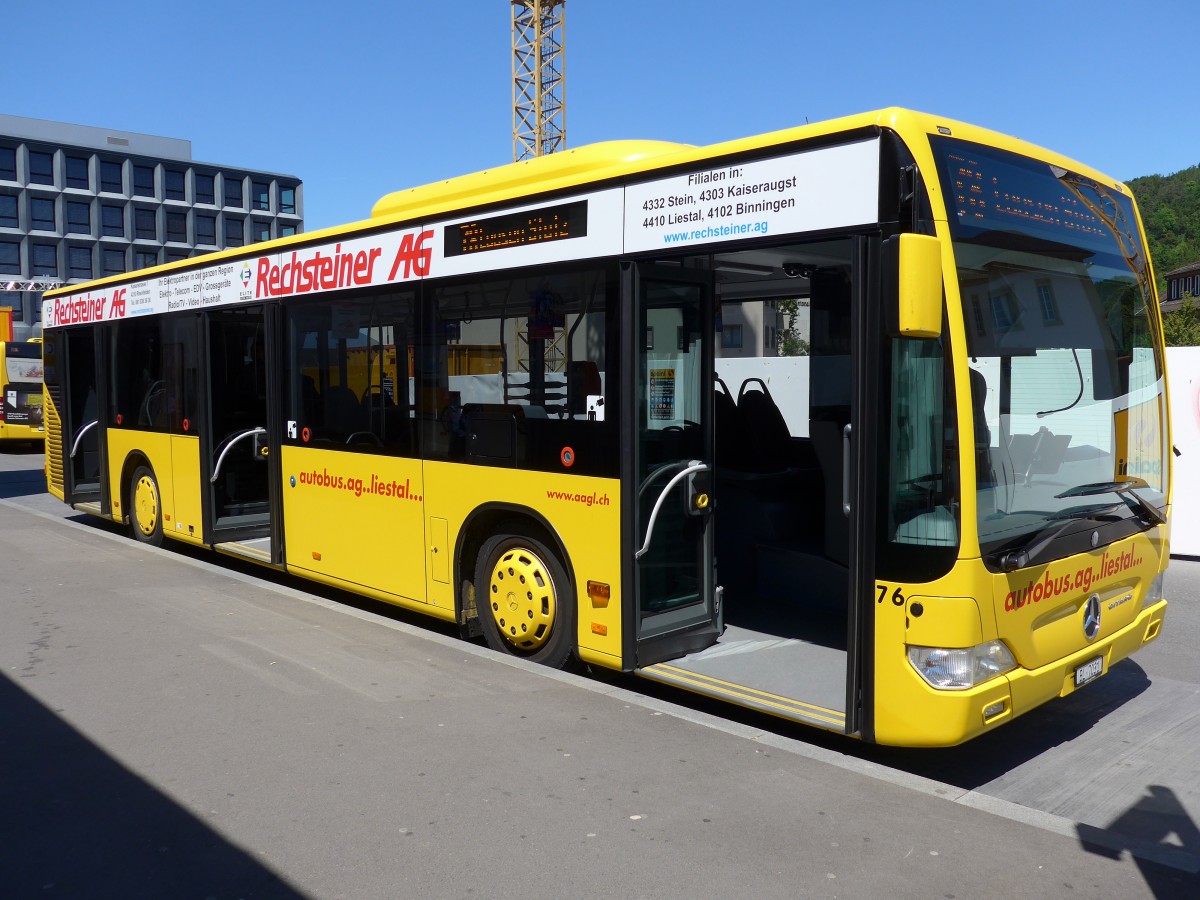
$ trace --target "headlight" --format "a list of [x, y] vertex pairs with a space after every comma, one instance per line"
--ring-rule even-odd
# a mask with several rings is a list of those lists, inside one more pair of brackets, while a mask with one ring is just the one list
[[1165, 572], [1159, 572], [1151, 582], [1147, 590], [1142, 607], [1144, 609], [1153, 605], [1163, 599], [1163, 595], [1164, 578]]
[[961, 690], [970, 688], [1016, 667], [1016, 661], [1006, 645], [1000, 641], [991, 641], [971, 648], [953, 649], [918, 647], [909, 647], [907, 653], [910, 664], [932, 687], [947, 690]]

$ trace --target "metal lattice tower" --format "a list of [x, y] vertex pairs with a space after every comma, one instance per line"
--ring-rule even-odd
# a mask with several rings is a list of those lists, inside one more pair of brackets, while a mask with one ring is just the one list
[[555, 152], [565, 148], [564, 38], [563, 26], [566, 0], [510, 0], [512, 9], [513, 69], [513, 162]]

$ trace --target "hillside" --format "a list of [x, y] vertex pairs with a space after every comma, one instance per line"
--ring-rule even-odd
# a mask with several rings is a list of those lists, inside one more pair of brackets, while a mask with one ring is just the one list
[[1137, 201], [1144, 223], [1161, 294], [1165, 284], [1163, 277], [1166, 273], [1182, 266], [1200, 261], [1200, 164], [1167, 176], [1154, 175], [1135, 178], [1128, 182]]

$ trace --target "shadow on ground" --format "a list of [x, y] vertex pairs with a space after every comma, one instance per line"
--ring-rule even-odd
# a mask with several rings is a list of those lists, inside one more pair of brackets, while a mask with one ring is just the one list
[[219, 898], [303, 898], [303, 894], [122, 765], [7, 678], [0, 675], [0, 818], [5, 860], [3, 890], [6, 896], [159, 898], [189, 896]]

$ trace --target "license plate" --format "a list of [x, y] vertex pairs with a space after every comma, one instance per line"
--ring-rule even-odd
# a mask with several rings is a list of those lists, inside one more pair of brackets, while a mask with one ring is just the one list
[[1075, 668], [1074, 678], [1075, 686], [1079, 687], [1093, 680], [1101, 675], [1103, 671], [1103, 657], [1097, 657]]

